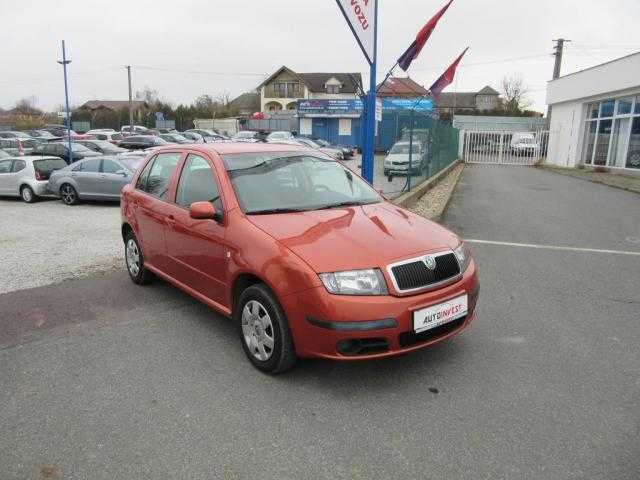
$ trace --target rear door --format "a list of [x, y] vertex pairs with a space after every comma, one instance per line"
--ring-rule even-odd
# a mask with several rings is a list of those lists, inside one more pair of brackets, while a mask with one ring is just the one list
[[79, 196], [92, 198], [100, 196], [101, 186], [100, 170], [101, 158], [91, 158], [83, 161], [80, 171], [74, 171], [74, 175], [78, 188]]
[[218, 180], [212, 163], [202, 155], [190, 153], [186, 156], [176, 188], [175, 202], [167, 206], [168, 220], [166, 232], [166, 243], [169, 274], [214, 302], [226, 306], [225, 289], [228, 280], [224, 255], [225, 247], [225, 220], [224, 215], [219, 222], [214, 220], [200, 220], [191, 218], [189, 211], [190, 205], [195, 202], [211, 202], [222, 215], [223, 209]]
[[0, 160], [0, 194], [7, 195], [11, 194], [12, 195], [16, 193], [10, 189], [12, 174], [11, 175], [12, 159], [6, 159], [4, 160]]
[[142, 244], [142, 248], [145, 261], [162, 271], [167, 272], [166, 248], [165, 243], [165, 232], [167, 223], [167, 208], [176, 169], [182, 155], [178, 152], [167, 152], [158, 154], [149, 161], [137, 179], [135, 191], [132, 197], [133, 208], [135, 215], [139, 240]]
[[122, 188], [131, 181], [131, 174], [124, 167], [114, 160], [105, 158], [102, 162], [101, 177], [101, 182], [100, 186], [101, 190], [101, 195], [111, 199], [119, 199], [120, 197]]

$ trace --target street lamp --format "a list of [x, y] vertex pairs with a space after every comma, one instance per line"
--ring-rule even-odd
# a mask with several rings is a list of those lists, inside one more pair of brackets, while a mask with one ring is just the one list
[[72, 60], [67, 60], [66, 55], [65, 42], [66, 41], [62, 40], [62, 53], [63, 57], [62, 61], [57, 62], [63, 66], [64, 78], [65, 96], [66, 120], [68, 139], [69, 163], [73, 163], [73, 157], [71, 141], [71, 119], [69, 107], [68, 83], [67, 78], [67, 66]]

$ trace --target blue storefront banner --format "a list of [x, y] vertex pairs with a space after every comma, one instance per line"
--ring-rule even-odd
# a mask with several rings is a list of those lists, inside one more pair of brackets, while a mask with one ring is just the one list
[[413, 110], [421, 112], [428, 112], [433, 111], [433, 100], [422, 97], [416, 98], [383, 98], [382, 101], [383, 110], [403, 110], [401, 109]]
[[359, 117], [363, 109], [362, 101], [358, 99], [308, 99], [308, 100], [298, 100], [297, 110], [300, 117], [312, 116], [337, 117]]

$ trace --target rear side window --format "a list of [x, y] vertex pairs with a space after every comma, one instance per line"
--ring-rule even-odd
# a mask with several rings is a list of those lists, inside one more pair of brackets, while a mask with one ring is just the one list
[[146, 165], [144, 169], [139, 176], [136, 183], [136, 189], [143, 190], [141, 191], [146, 191], [146, 185], [149, 172], [152, 166], [155, 161], [155, 158], [152, 158]]
[[219, 191], [214, 172], [208, 162], [203, 158], [196, 155], [190, 154], [185, 162], [177, 189], [176, 194], [176, 203], [181, 206], [185, 207], [189, 207], [192, 203], [202, 201], [212, 202], [218, 210], [222, 210]]
[[114, 174], [119, 171], [123, 170], [121, 166], [112, 160], [105, 159], [104, 161], [103, 159], [103, 165], [102, 169], [103, 173], [107, 173]]
[[13, 172], [17, 172], [21, 171], [26, 168], [26, 164], [25, 161], [21, 160], [18, 160], [14, 161], [12, 170]]
[[82, 163], [82, 172], [93, 173], [98, 173], [100, 170], [100, 166], [101, 160], [99, 159], [91, 159], [83, 162]]
[[9, 173], [11, 169], [12, 161], [10, 160], [2, 160], [4, 161], [0, 161], [0, 174], [5, 173]]
[[180, 157], [180, 153], [165, 153], [158, 154], [152, 164], [147, 178], [143, 190], [151, 195], [156, 197], [162, 200], [166, 200], [171, 178], [176, 167]]
[[46, 175], [50, 174], [52, 171], [64, 168], [68, 165], [64, 160], [55, 158], [57, 159], [48, 159], [34, 160], [33, 163], [35, 171], [39, 172]]

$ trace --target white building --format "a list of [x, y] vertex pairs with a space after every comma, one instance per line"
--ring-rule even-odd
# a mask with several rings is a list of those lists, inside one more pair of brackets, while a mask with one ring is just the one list
[[552, 106], [550, 133], [547, 162], [561, 166], [573, 167], [579, 164], [608, 167], [640, 172], [640, 52], [550, 81], [547, 88], [547, 104]]

